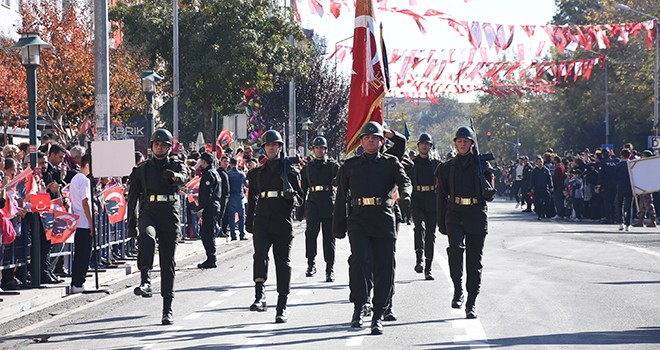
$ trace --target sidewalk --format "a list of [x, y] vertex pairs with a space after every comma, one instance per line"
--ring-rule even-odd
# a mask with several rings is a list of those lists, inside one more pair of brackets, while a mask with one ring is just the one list
[[[4, 295], [0, 296], [4, 301], [0, 303], [0, 327], [5, 323], [31, 314], [67, 300], [81, 294], [70, 294], [70, 288], [71, 278], [65, 278], [65, 283], [44, 285], [40, 288], [18, 290], [19, 295]], [[115, 268], [106, 268], [103, 272], [99, 271], [99, 287], [108, 286], [139, 274], [136, 258], [120, 260], [124, 263]], [[200, 239], [187, 239], [182, 243], [178, 244], [176, 252], [176, 261], [180, 262], [188, 258], [204, 254], [204, 249]], [[246, 233], [248, 240], [242, 241], [232, 241], [226, 238], [216, 238], [217, 255], [247, 246], [252, 246], [251, 235]], [[90, 268], [85, 285], [86, 290], [96, 290], [94, 270]], [[154, 262], [154, 270], [159, 267], [158, 250]], [[294, 221], [294, 230], [301, 224]]]

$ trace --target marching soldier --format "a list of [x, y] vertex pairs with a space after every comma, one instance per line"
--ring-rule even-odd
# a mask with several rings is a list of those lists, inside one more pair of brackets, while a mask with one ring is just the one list
[[[434, 253], [435, 233], [437, 224], [436, 189], [436, 181], [434, 173], [440, 162], [432, 157], [430, 153], [433, 145], [433, 141], [430, 135], [426, 133], [422, 133], [419, 138], [417, 144], [419, 154], [413, 159], [413, 167], [408, 172], [413, 187], [411, 207], [413, 222], [414, 220], [414, 246], [416, 257], [416, 264], [414, 270], [418, 273], [424, 272], [425, 280], [434, 280], [432, 273], [432, 265]], [[421, 265], [424, 260], [424, 266]]]
[[246, 221], [246, 230], [253, 234], [254, 255], [253, 276], [255, 284], [255, 300], [249, 310], [262, 312], [267, 310], [264, 284], [267, 279], [268, 265], [268, 253], [272, 245], [276, 269], [278, 299], [276, 310], [276, 323], [287, 323], [286, 304], [290, 290], [291, 272], [290, 257], [293, 235], [291, 213], [295, 203], [302, 201], [302, 190], [299, 184], [299, 174], [289, 167], [285, 158], [279, 156], [282, 152], [284, 143], [280, 133], [274, 130], [268, 130], [262, 137], [262, 147], [267, 159], [262, 166], [252, 169], [248, 174], [249, 187], [248, 196], [248, 207]]
[[[181, 234], [179, 218], [180, 211], [179, 196], [179, 189], [187, 179], [187, 171], [179, 161], [172, 160], [169, 156], [173, 143], [172, 133], [165, 129], [158, 129], [152, 134], [150, 147], [154, 158], [140, 164], [132, 171], [128, 196], [128, 224], [129, 236], [138, 238], [139, 249], [138, 254], [138, 267], [141, 273], [141, 284], [134, 289], [134, 294], [148, 298], [152, 295], [150, 271], [153, 267], [156, 240], [158, 241], [161, 276], [161, 294], [163, 301], [162, 324], [167, 326], [173, 324], [172, 302], [174, 297], [175, 253], [177, 242]], [[138, 201], [140, 205], [136, 217], [136, 209]]]
[[302, 189], [307, 196], [305, 203], [306, 221], [306, 256], [308, 264], [306, 276], [311, 277], [316, 274], [315, 258], [317, 254], [317, 240], [320, 228], [322, 229], [323, 253], [326, 264], [326, 282], [334, 282], [333, 268], [335, 260], [335, 239], [332, 233], [332, 219], [333, 203], [335, 196], [333, 185], [339, 166], [337, 162], [327, 157], [327, 140], [322, 136], [318, 136], [312, 141], [314, 159], [305, 165], [301, 171]]
[[202, 219], [200, 234], [207, 257], [205, 261], [199, 264], [198, 267], [203, 269], [210, 268], [216, 268], [216, 255], [215, 236], [216, 220], [221, 209], [225, 207], [227, 195], [222, 193], [222, 179], [216, 170], [213, 166], [214, 156], [208, 152], [204, 152], [200, 157], [200, 167], [202, 174], [200, 181], [199, 192], [199, 209], [198, 214]]
[[[463, 126], [457, 130], [454, 140], [458, 154], [452, 159], [440, 165], [436, 171], [439, 186], [438, 191], [438, 226], [441, 233], [448, 236], [449, 245], [447, 249], [450, 274], [454, 287], [454, 293], [450, 307], [458, 309], [462, 307], [464, 300], [462, 283], [463, 269], [463, 256], [465, 251], [466, 272], [467, 278], [466, 288], [468, 295], [465, 305], [467, 319], [477, 318], [475, 303], [481, 284], [483, 247], [487, 231], [487, 210], [486, 201], [491, 199], [484, 197], [481, 187], [481, 180], [478, 171], [479, 167], [474, 153], [474, 132], [470, 128]], [[485, 177], [492, 182], [492, 174], [486, 172]]]
[[[379, 152], [384, 143], [384, 135], [382, 126], [375, 122], [368, 122], [362, 129], [360, 134], [361, 142], [364, 153], [360, 156], [348, 159], [340, 168], [337, 176], [338, 184], [337, 199], [334, 206], [333, 229], [335, 237], [344, 238], [348, 232], [351, 249], [351, 262], [349, 271], [350, 300], [354, 305], [354, 311], [351, 322], [351, 327], [358, 328], [362, 326], [362, 318], [366, 313], [368, 297], [368, 284], [369, 274], [373, 273], [374, 288], [373, 311], [371, 326], [371, 334], [379, 335], [384, 333], [381, 318], [388, 306], [388, 300], [392, 291], [395, 261], [394, 256], [396, 236], [396, 220], [392, 206], [394, 194], [398, 186], [401, 205], [409, 205], [411, 189], [410, 182], [397, 158]], [[347, 212], [347, 203], [351, 205]]]

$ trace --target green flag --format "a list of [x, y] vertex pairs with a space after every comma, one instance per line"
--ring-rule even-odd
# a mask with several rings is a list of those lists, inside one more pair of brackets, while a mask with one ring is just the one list
[[407, 122], [403, 119], [403, 115], [402, 118], [402, 119], [404, 127], [404, 135], [407, 141], [410, 137], [410, 131]]

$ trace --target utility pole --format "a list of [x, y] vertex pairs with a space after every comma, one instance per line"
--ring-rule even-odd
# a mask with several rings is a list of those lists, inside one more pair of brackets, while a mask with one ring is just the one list
[[[178, 141], [179, 135], [179, 116], [178, 105], [180, 92], [179, 81], [179, 40], [178, 5], [178, 0], [173, 0], [173, 90], [173, 135]], [[216, 133], [213, 137], [217, 137]]]
[[[296, 86], [296, 82], [292, 79], [289, 84], [289, 132], [288, 130], [289, 136], [289, 152], [288, 150], [289, 156], [295, 155], [296, 151]], [[293, 22], [295, 18], [294, 15], [294, 0], [290, 0], [291, 21]], [[291, 45], [295, 45], [295, 40], [292, 34], [289, 39]]]
[[95, 140], [110, 140], [110, 118], [109, 113], [110, 109], [109, 92], [108, 33], [108, 9], [106, 0], [94, 0], [94, 16], [95, 68], [95, 73], [94, 77], [95, 85], [95, 106], [94, 110]]

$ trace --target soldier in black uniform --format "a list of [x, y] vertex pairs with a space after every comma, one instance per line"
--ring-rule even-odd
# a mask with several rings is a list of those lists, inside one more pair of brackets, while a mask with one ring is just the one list
[[[426, 133], [422, 133], [419, 138], [417, 144], [419, 153], [413, 161], [413, 167], [408, 172], [413, 187], [411, 207], [412, 216], [414, 223], [414, 246], [416, 257], [416, 264], [414, 270], [418, 273], [424, 272], [425, 280], [433, 280], [432, 267], [436, 234], [437, 219], [436, 192], [436, 183], [435, 172], [440, 162], [432, 157], [430, 153], [433, 145], [433, 141], [430, 135]], [[424, 267], [421, 265], [424, 260]]]
[[[493, 198], [484, 198], [481, 186], [481, 181], [478, 172], [479, 166], [475, 158], [473, 147], [474, 143], [474, 132], [469, 127], [461, 127], [457, 130], [454, 140], [458, 153], [456, 157], [440, 165], [435, 173], [438, 179], [438, 226], [441, 233], [448, 236], [449, 245], [447, 249], [450, 274], [454, 287], [454, 293], [451, 304], [452, 308], [461, 308], [464, 301], [462, 284], [463, 268], [463, 256], [465, 252], [467, 282], [466, 287], [468, 294], [466, 305], [466, 317], [470, 319], [477, 318], [475, 302], [480, 289], [482, 269], [482, 259], [484, 243], [487, 232], [487, 210], [486, 201]], [[492, 174], [486, 172], [485, 177], [492, 182]]]
[[315, 258], [317, 254], [317, 240], [320, 228], [322, 230], [324, 259], [326, 263], [326, 282], [334, 282], [335, 239], [332, 233], [332, 219], [333, 203], [335, 196], [333, 185], [339, 166], [337, 162], [327, 157], [327, 140], [322, 136], [318, 136], [312, 141], [314, 158], [302, 168], [301, 175], [303, 193], [307, 195], [305, 203], [306, 223], [306, 256], [308, 264], [306, 276], [311, 277], [316, 274]]
[[[199, 209], [198, 214], [202, 220], [200, 234], [207, 257], [204, 262], [198, 264], [198, 268], [216, 268], [216, 256], [215, 235], [216, 221], [219, 211], [226, 206], [226, 195], [222, 196], [222, 181], [220, 176], [213, 166], [214, 157], [211, 153], [205, 152], [200, 156], [200, 167], [202, 174], [200, 181], [199, 192]], [[224, 198], [225, 203], [221, 203]]]
[[[175, 251], [178, 240], [181, 234], [179, 216], [180, 212], [179, 195], [179, 189], [185, 182], [188, 176], [187, 171], [179, 161], [172, 160], [169, 155], [173, 142], [173, 137], [167, 129], [157, 129], [151, 137], [151, 147], [154, 158], [140, 164], [134, 168], [129, 180], [128, 209], [128, 231], [130, 237], [138, 237], [139, 250], [138, 255], [138, 267], [141, 273], [141, 284], [134, 289], [134, 294], [145, 297], [150, 297], [152, 293], [150, 271], [153, 267], [156, 240], [158, 241], [161, 276], [161, 294], [163, 302], [162, 325], [173, 325], [172, 303], [174, 295], [175, 259]], [[138, 214], [136, 216], [136, 208], [139, 200]]]
[[246, 218], [246, 230], [253, 234], [254, 255], [253, 276], [255, 284], [255, 301], [250, 307], [251, 311], [267, 311], [264, 283], [267, 279], [269, 251], [272, 245], [276, 272], [278, 297], [276, 311], [276, 323], [287, 323], [286, 303], [290, 289], [291, 275], [290, 254], [292, 245], [293, 231], [291, 214], [295, 203], [302, 203], [302, 191], [300, 184], [299, 174], [287, 166], [287, 160], [280, 156], [284, 143], [280, 134], [274, 130], [268, 130], [262, 137], [262, 147], [267, 159], [264, 164], [249, 171], [248, 176], [249, 185], [248, 198], [248, 208]]
[[[384, 141], [383, 127], [375, 122], [369, 122], [362, 128], [360, 136], [364, 154], [348, 159], [340, 168], [337, 177], [338, 184], [337, 199], [334, 206], [333, 229], [335, 237], [343, 239], [348, 231], [352, 257], [349, 272], [350, 300], [354, 305], [354, 311], [350, 325], [355, 328], [361, 328], [368, 298], [368, 285], [369, 273], [373, 273], [374, 288], [373, 311], [371, 326], [371, 333], [377, 335], [382, 334], [383, 330], [381, 318], [388, 306], [388, 299], [391, 295], [394, 276], [395, 261], [394, 256], [396, 236], [396, 220], [392, 206], [394, 194], [398, 186], [401, 206], [410, 205], [411, 184], [398, 158], [379, 153]], [[347, 212], [347, 203], [350, 208]]]

